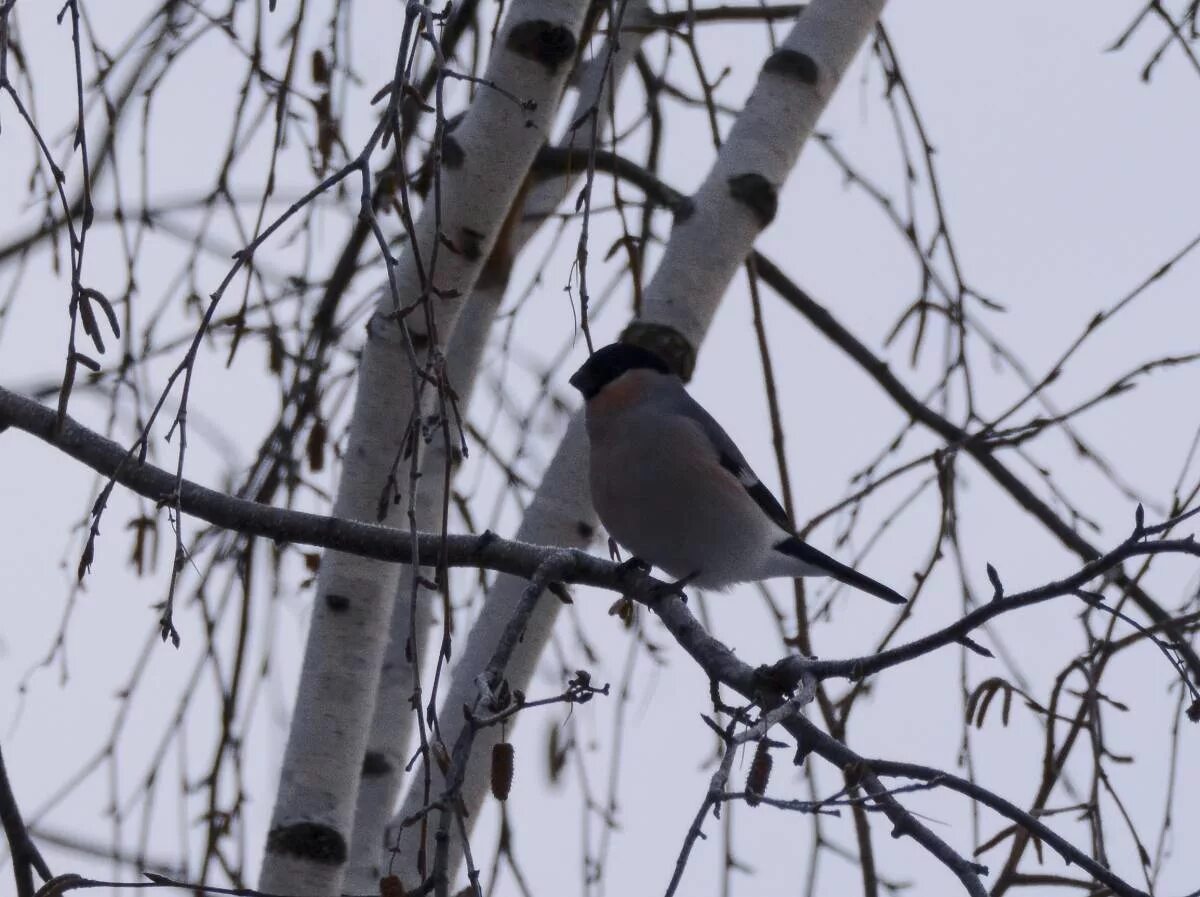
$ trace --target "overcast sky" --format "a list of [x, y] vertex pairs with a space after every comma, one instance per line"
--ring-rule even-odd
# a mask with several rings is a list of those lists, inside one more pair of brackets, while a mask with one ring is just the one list
[[[1168, 52], [1148, 85], [1139, 77], [1163, 30], [1149, 22], [1121, 53], [1105, 51], [1138, 11], [1133, 4], [1077, 2], [978, 5], [944, 1], [890, 7], [884, 18], [934, 145], [947, 214], [967, 281], [1008, 308], [983, 319], [1040, 376], [1100, 309], [1114, 304], [1199, 233], [1200, 77], [1177, 49]], [[201, 619], [192, 607], [182, 610], [180, 650], [152, 642], [153, 607], [167, 592], [168, 545], [154, 574], [138, 580], [125, 565], [134, 504], [118, 494], [106, 518], [93, 571], [69, 618], [64, 664], [29, 672], [50, 651], [70, 597], [82, 521], [98, 486], [92, 474], [25, 435], [9, 431], [0, 445], [0, 738], [22, 808], [32, 814], [104, 744], [120, 691], [146, 647], [148, 669], [121, 740], [122, 801], [134, 790], [205, 647]], [[935, 378], [941, 337], [928, 347], [920, 370], [908, 369], [906, 339], [885, 351], [882, 340], [919, 287], [919, 272], [901, 236], [862, 191], [848, 186], [826, 152], [811, 142], [781, 197], [780, 214], [758, 244], [922, 394]], [[637, 651], [622, 748], [618, 815], [606, 875], [608, 894], [660, 892], [708, 782], [712, 741], [698, 716], [709, 709], [707, 682], [652, 622], [647, 637], [664, 649], [661, 667]], [[850, 480], [905, 423], [896, 406], [850, 360], [769, 293], [764, 295], [800, 519], [844, 497]], [[153, 109], [151, 194], [191, 198], [209, 187], [243, 66], [224, 41], [211, 38], [189, 52]], [[1154, 507], [1166, 507], [1200, 422], [1195, 369], [1158, 372], [1130, 393], [1079, 419], [1079, 429]], [[955, 768], [961, 730], [958, 653], [946, 651], [881, 675], [851, 728], [850, 744], [861, 753]], [[1190, 256], [1085, 346], [1051, 394], [1066, 408], [1151, 358], [1200, 351], [1200, 259]], [[543, 759], [549, 727], [565, 724], [565, 711], [556, 708], [524, 714], [514, 732], [518, 775], [509, 807], [524, 872], [536, 894], [579, 893], [582, 831], [578, 777], [547, 791]], [[1173, 672], [1161, 654], [1148, 644], [1119, 658], [1107, 680], [1132, 710], [1108, 715], [1112, 748], [1138, 759], [1111, 771], [1138, 829], [1153, 837], [1161, 820]], [[189, 478], [220, 486], [227, 471], [246, 464], [277, 404], [258, 346], [225, 369], [223, 352], [207, 353], [197, 371]], [[730, 431], [767, 483], [778, 484], [745, 281], [729, 290], [702, 354], [692, 391]], [[985, 562], [994, 563], [1012, 592], [1073, 571], [1078, 561], [974, 466], [964, 461], [960, 524], [972, 584], [986, 594]], [[272, 669], [247, 750], [247, 862], [255, 869], [269, 815], [311, 589], [269, 598], [265, 589], [251, 612], [274, 631]], [[19, 389], [60, 377], [70, 283], [43, 252], [21, 274], [16, 301], [0, 325], [0, 385]], [[893, 194], [902, 184], [891, 119], [880, 99], [879, 65], [864, 54], [853, 66], [819, 126], [860, 170]], [[736, 807], [735, 854], [755, 875], [735, 877], [734, 893], [764, 897], [798, 893], [812, 830], [806, 817]], [[515, 328], [520, 354], [546, 360], [573, 338], [574, 319], [562, 292], [573, 258], [574, 230], [545, 264], [546, 237], [529, 248], [517, 280], [542, 276]], [[995, 626], [1039, 698], [1047, 696], [1054, 674], [1083, 647], [1074, 604], [1062, 602], [1008, 616]], [[60, 138], [74, 109], [69, 31], [54, 24], [54, 4], [20, 3], [22, 48], [37, 70], [36, 105], [48, 135]], [[974, 741], [978, 780], [1023, 806], [1031, 801], [1040, 761], [1040, 730], [1032, 714], [1015, 707], [1009, 728], [993, 717]], [[1132, 526], [1133, 502], [1077, 458], [1064, 438], [1040, 440], [1035, 454], [1101, 530], [1085, 534], [1102, 547], [1121, 541]], [[0, 105], [0, 244], [38, 221], [44, 206], [26, 200], [31, 153], [25, 128], [5, 96]], [[926, 558], [937, 517], [931, 494], [866, 554], [861, 569], [904, 590]], [[779, 657], [778, 637], [753, 589], [708, 597], [705, 606], [715, 632], [752, 664]], [[768, 46], [761, 26], [723, 26], [705, 31], [700, 45], [710, 74], [732, 66], [717, 96], [740, 108]], [[843, 591], [814, 633], [819, 655], [861, 654], [890, 623], [894, 609]], [[354, 50], [367, 97], [390, 77], [399, 6], [380, 3], [356, 7]], [[914, 883], [913, 894], [949, 893], [954, 884], [944, 868], [880, 821], [874, 839], [883, 876]], [[697, 112], [673, 115], [663, 177], [685, 191], [699, 185], [713, 156], [705, 118]], [[583, 593], [573, 611], [601, 657], [589, 666], [598, 680], [620, 681], [630, 638], [605, 612], [612, 596]], [[97, 773], [43, 821], [53, 829], [105, 841], [109, 780]], [[157, 305], [186, 255], [172, 236], [154, 236], [137, 272], [144, 309]], [[1175, 805], [1176, 857], [1162, 881], [1163, 895], [1200, 888], [1187, 848], [1200, 836], [1200, 807], [1183, 799]], [[904, 799], [960, 852], [972, 847], [966, 802], [944, 795], [917, 794]], [[576, 709], [573, 724], [591, 739], [592, 788], [605, 789], [617, 701]], [[943, 566], [907, 632], [914, 637], [961, 615], [961, 595], [949, 566]], [[125, 262], [115, 231], [95, 229], [87, 260], [90, 282], [114, 296], [125, 287]], [[168, 788], [154, 818], [151, 852], [172, 857], [186, 825], [196, 851], [200, 805], [173, 806]], [[718, 823], [710, 822], [684, 882], [687, 894], [718, 894], [722, 854]], [[1198, 588], [1197, 563], [1169, 558], [1156, 564], [1146, 583], [1170, 607]], [[322, 275], [353, 220], [353, 204], [345, 201], [321, 212], [314, 276]], [[131, 2], [93, 11], [110, 47], [155, 4]], [[1200, 727], [1184, 725], [1178, 795], [1200, 791]], [[1023, 393], [1011, 375], [980, 376], [979, 404], [996, 413]], [[207, 764], [212, 742], [202, 710], [189, 717], [190, 780]], [[278, 195], [287, 201], [312, 185], [312, 175], [297, 154], [286, 156]], [[843, 894], [860, 880], [852, 864], [828, 858], [818, 893]], [[549, 416], [521, 472], [535, 479], [564, 422]], [[628, 290], [621, 290], [595, 326], [603, 342], [629, 318]], [[1129, 882], [1141, 883], [1128, 838], [1113, 835], [1113, 865]], [[53, 870], [108, 874], [106, 865], [48, 849]], [[215, 289], [229, 262], [206, 256], [193, 274], [202, 293]], [[236, 179], [238, 189], [261, 191], [265, 155], [257, 149]], [[291, 271], [304, 247], [280, 241], [258, 260]], [[773, 783], [782, 796], [805, 796], [781, 751]], [[883, 491], [864, 513], [876, 522], [904, 497], [909, 486]], [[107, 409], [81, 394], [71, 413], [103, 430]], [[122, 187], [137, 197], [137, 140], [129, 139]], [[359, 146], [372, 119], [361, 109], [346, 122], [348, 145]], [[505, 387], [520, 404], [531, 399], [534, 381], [515, 370]], [[567, 669], [586, 664], [567, 626], [560, 639]], [[895, 456], [907, 461], [937, 444], [916, 432]], [[971, 683], [1004, 672], [999, 663], [970, 659]], [[489, 859], [496, 824], [490, 806], [476, 840]], [[498, 479], [484, 470], [479, 512], [486, 519]], [[841, 520], [816, 530], [810, 541], [831, 552]], [[558, 664], [548, 657], [539, 691], [559, 691]], [[827, 823], [838, 844], [854, 844], [845, 816]], [[511, 536], [519, 519], [509, 502], [493, 527]], [[170, 367], [150, 365], [145, 386], [156, 395]], [[488, 421], [495, 395], [484, 388], [472, 416]], [[1085, 829], [1057, 816], [1058, 828], [1084, 847]], [[216, 230], [229, 252], [243, 242], [227, 223]], [[578, 339], [557, 387], [585, 356]], [[159, 430], [155, 452], [169, 465], [175, 454]], [[159, 336], [184, 331], [173, 307]], [[0, 302], [18, 274], [0, 266]], [[159, 767], [174, 782], [179, 758], [171, 751]], [[849, 558], [866, 546], [862, 535], [836, 550]], [[1002, 826], [985, 813], [983, 839]], [[986, 350], [976, 343], [980, 371], [989, 372]], [[592, 255], [608, 248], [600, 225]], [[518, 893], [506, 876], [498, 893]]]

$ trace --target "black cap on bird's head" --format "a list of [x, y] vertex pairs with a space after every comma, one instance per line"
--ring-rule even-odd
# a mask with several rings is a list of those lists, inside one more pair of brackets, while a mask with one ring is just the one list
[[614, 343], [603, 347], [592, 354], [589, 358], [570, 378], [569, 383], [583, 394], [585, 399], [590, 399], [596, 395], [607, 385], [628, 371], [643, 369], [665, 374], [671, 374], [669, 366], [658, 354], [639, 346], [622, 343]]

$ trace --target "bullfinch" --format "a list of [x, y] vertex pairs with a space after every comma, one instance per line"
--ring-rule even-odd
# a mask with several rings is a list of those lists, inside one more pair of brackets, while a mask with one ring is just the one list
[[590, 487], [594, 507], [612, 538], [644, 563], [656, 566], [679, 581], [703, 588], [722, 589], [737, 583], [781, 577], [828, 576], [889, 602], [903, 604], [906, 599], [888, 587], [823, 554], [797, 537], [783, 507], [754, 473], [733, 441], [715, 420], [686, 392], [682, 382], [656, 353], [634, 345], [615, 343], [597, 350], [568, 381], [584, 396], [590, 452]]

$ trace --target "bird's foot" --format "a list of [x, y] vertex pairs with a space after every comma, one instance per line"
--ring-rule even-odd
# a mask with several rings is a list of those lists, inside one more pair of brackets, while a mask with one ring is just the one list
[[683, 589], [699, 575], [698, 571], [669, 583], [655, 583], [651, 588], [652, 597], [659, 599], [676, 595], [686, 604], [688, 599]]
[[644, 560], [636, 556], [632, 556], [619, 564], [617, 570], [619, 575], [623, 577], [627, 576], [632, 573], [648, 573], [651, 569], [651, 565]]
[[[678, 595], [685, 604], [688, 599], [683, 589], [699, 575], [699, 570], [675, 581], [667, 583], [654, 582], [648, 586], [648, 597], [655, 600], [674, 595]], [[622, 579], [628, 579], [634, 576], [643, 577], [648, 575], [652, 568], [651, 564], [638, 556], [632, 556], [618, 565], [617, 572]], [[633, 585], [641, 584], [638, 580], [634, 580]]]

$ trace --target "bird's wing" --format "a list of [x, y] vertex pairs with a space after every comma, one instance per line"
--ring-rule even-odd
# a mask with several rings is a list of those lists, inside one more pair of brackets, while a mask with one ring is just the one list
[[716, 451], [721, 466], [734, 476], [762, 511], [777, 525], [788, 534], [794, 533], [794, 527], [781, 503], [758, 478], [732, 439], [712, 416], [684, 390], [680, 389], [681, 400], [677, 411], [698, 423]]
[[707, 437], [716, 453], [722, 467], [734, 476], [762, 511], [788, 535], [773, 546], [775, 550], [798, 560], [810, 568], [889, 602], [900, 604], [907, 602], [905, 598], [890, 588], [839, 562], [809, 545], [794, 535], [794, 528], [785, 510], [766, 486], [761, 483], [734, 442], [712, 416], [680, 387], [677, 397], [673, 399], [672, 410], [696, 422]]

